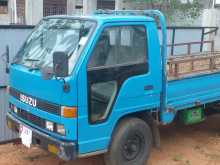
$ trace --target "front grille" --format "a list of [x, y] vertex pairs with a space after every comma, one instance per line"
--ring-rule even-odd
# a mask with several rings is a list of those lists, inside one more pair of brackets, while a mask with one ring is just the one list
[[21, 94], [31, 98], [36, 99], [37, 103], [36, 108], [38, 108], [39, 109], [47, 112], [50, 113], [57, 115], [60, 115], [61, 113], [61, 107], [58, 105], [53, 103], [49, 103], [45, 101], [44, 101], [41, 99], [33, 97], [30, 95], [25, 94], [13, 88], [10, 88], [9, 91], [10, 95], [14, 97], [19, 100], [20, 100], [20, 96]]
[[[44, 129], [45, 127], [45, 120], [28, 112], [19, 108], [17, 108], [17, 112], [16, 115], [26, 121], [30, 122], [35, 125], [39, 127]], [[15, 113], [12, 111], [14, 104], [13, 106], [10, 102], [9, 106], [12, 112]]]
[[[14, 104], [10, 103], [9, 104], [9, 108], [11, 113], [19, 117], [24, 120], [24, 121], [29, 122], [35, 126], [37, 126], [43, 129], [48, 129], [46, 127], [46, 121], [50, 121], [45, 119], [44, 119], [28, 112], [22, 109], [15, 106]], [[58, 124], [54, 122], [52, 122], [53, 124], [53, 130], [48, 130], [52, 132], [53, 132], [60, 135], [64, 136], [64, 134], [62, 134], [58, 132], [57, 133], [57, 128]], [[18, 112], [15, 112], [15, 107], [17, 109], [16, 111]]]

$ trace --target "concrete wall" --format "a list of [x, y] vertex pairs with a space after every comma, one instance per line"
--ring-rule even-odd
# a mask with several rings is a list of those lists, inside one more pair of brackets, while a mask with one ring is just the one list
[[83, 7], [83, 0], [67, 0], [67, 14], [70, 15], [81, 15], [83, 12], [83, 8], [79, 9], [81, 8], [76, 8], [79, 7]]
[[[202, 20], [202, 26], [216, 26], [220, 28], [220, 8], [214, 8], [210, 9], [205, 9], [203, 13]], [[214, 38], [215, 42], [215, 48], [216, 50], [220, 50], [220, 31], [219, 31], [216, 36], [212, 35], [208, 35], [206, 38], [206, 40], [213, 40]]]
[[[36, 25], [43, 17], [43, 0], [26, 0], [26, 5], [25, 9], [26, 15], [25, 13], [26, 20], [26, 24], [29, 25]], [[81, 10], [77, 9], [76, 8], [77, 4], [78, 6], [83, 5], [83, 1], [81, 0], [67, 0], [67, 13], [68, 15], [81, 14], [82, 12]], [[97, 0], [86, 0], [85, 4], [86, 4], [90, 5], [84, 8], [86, 13], [88, 12], [88, 13], [93, 10], [92, 8], [94, 7], [94, 3], [90, 3], [95, 1]]]
[[10, 23], [10, 15], [8, 14], [0, 14], [0, 23], [1, 25], [5, 25]]
[[83, 14], [85, 15], [92, 14], [94, 10], [98, 9], [97, 8], [97, 0], [83, 0]]
[[128, 1], [120, 0], [116, 0], [115, 2], [115, 6], [116, 10], [120, 10], [125, 9], [130, 10], [134, 9], [134, 10], [136, 9], [141, 10], [149, 8], [150, 7], [146, 5], [145, 1], [133, 1], [129, 0], [131, 1], [126, 0]]
[[36, 25], [43, 17], [43, 0], [26, 0], [25, 12], [26, 24], [29, 25]]
[[72, 15], [75, 14], [75, 8], [77, 1], [73, 0], [75, 1], [71, 0], [67, 0], [67, 13], [68, 15]]

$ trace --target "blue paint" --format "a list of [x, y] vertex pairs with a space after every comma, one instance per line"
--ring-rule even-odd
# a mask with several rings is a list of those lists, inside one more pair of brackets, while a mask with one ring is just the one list
[[[35, 126], [29, 122], [23, 121], [49, 135], [57, 138], [72, 141], [77, 141], [79, 154], [84, 154], [96, 151], [102, 151], [107, 150], [114, 130], [118, 122], [123, 116], [137, 112], [144, 111], [159, 110], [160, 114], [160, 122], [163, 124], [168, 124], [172, 122], [178, 110], [195, 106], [195, 102], [199, 101], [203, 104], [209, 103], [220, 99], [220, 73], [203, 75], [172, 81], [167, 81], [166, 70], [167, 51], [166, 44], [166, 24], [164, 16], [158, 11], [144, 11], [145, 14], [153, 17], [126, 15], [122, 16], [117, 14], [108, 16], [104, 15], [98, 15], [83, 17], [83, 19], [91, 19], [97, 22], [96, 27], [80, 56], [73, 71], [69, 77], [64, 79], [70, 86], [70, 92], [67, 93], [63, 91], [63, 82], [55, 79], [49, 80], [43, 80], [40, 71], [30, 71], [26, 68], [17, 64], [13, 64], [10, 69], [10, 86], [21, 92], [46, 101], [62, 106], [76, 106], [78, 110], [78, 117], [74, 119], [68, 119], [45, 112], [39, 109], [34, 108], [19, 101], [12, 97], [9, 100], [18, 107], [44, 119], [52, 121], [60, 124], [64, 124], [65, 128], [68, 133], [66, 136], [61, 136], [42, 129]], [[87, 79], [87, 64], [98, 39], [104, 28], [123, 25], [141, 25], [145, 27], [147, 32], [148, 56], [149, 71], [145, 74], [137, 76], [130, 77], [123, 83], [109, 117], [104, 122], [93, 124], [89, 123], [88, 108]], [[163, 35], [161, 50], [156, 23], [153, 18], [155, 15], [159, 16]], [[152, 85], [153, 89], [147, 91], [143, 89], [147, 85]], [[173, 111], [167, 111], [168, 108], [172, 108]], [[76, 17], [67, 17], [73, 19]]]

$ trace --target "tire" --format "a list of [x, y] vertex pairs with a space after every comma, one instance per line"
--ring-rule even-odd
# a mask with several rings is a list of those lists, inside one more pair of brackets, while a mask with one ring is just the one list
[[121, 121], [114, 132], [111, 144], [110, 144], [108, 153], [105, 154], [105, 164], [108, 165], [144, 165], [148, 159], [149, 157], [152, 144], [152, 135], [151, 130], [147, 123], [142, 120], [138, 118], [128, 118]]

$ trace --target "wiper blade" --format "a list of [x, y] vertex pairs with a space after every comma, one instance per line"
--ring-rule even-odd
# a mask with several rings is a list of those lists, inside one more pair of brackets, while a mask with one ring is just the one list
[[34, 59], [28, 58], [26, 59], [24, 60], [26, 61], [30, 61], [32, 62], [37, 61], [41, 61], [38, 59]]
[[32, 67], [28, 69], [29, 71], [40, 70], [40, 68], [38, 67]]

